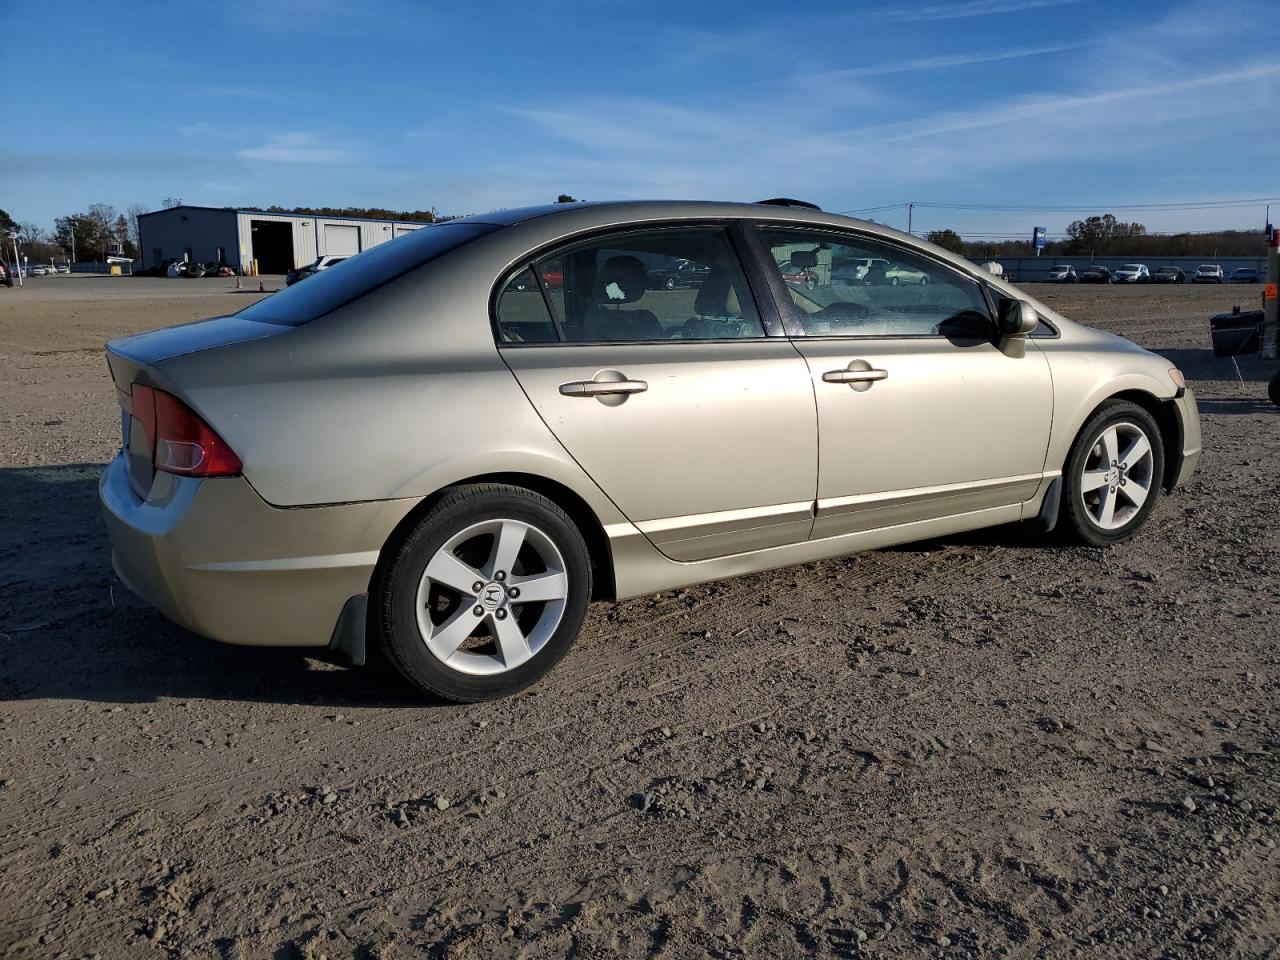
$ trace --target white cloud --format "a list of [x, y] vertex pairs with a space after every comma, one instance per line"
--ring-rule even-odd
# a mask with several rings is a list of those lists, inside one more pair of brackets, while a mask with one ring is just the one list
[[959, 3], [938, 3], [915, 7], [893, 7], [867, 12], [869, 17], [887, 20], [911, 21], [957, 19], [1023, 12], [1036, 9], [1077, 3], [1081, 0], [967, 0]]
[[1071, 43], [1064, 44], [1008, 49], [994, 49], [986, 52], [948, 55], [888, 62], [807, 75], [800, 78], [806, 81], [845, 78], [853, 79], [950, 68], [1026, 58], [1082, 49], [1091, 45], [1090, 43]]
[[353, 162], [356, 158], [355, 153], [347, 147], [325, 140], [310, 132], [290, 132], [273, 135], [261, 146], [239, 150], [237, 155], [244, 159], [286, 164], [315, 165], [335, 165]]

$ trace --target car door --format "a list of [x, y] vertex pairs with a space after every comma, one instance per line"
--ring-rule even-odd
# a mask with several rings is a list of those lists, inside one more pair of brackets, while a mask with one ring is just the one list
[[[1031, 340], [1022, 358], [1009, 357], [997, 347], [987, 299], [980, 282], [942, 262], [867, 235], [762, 226], [761, 266], [784, 260], [807, 262], [818, 283], [806, 286], [771, 277], [790, 336], [807, 361], [817, 401], [820, 452], [814, 539], [1021, 503], [1035, 494], [1043, 475], [1052, 411], [1052, 388], [1047, 359]], [[831, 279], [830, 264], [859, 256], [889, 260], [896, 276], [919, 276], [916, 283], [875, 282], [872, 271], [853, 284]]]
[[[515, 271], [504, 283], [496, 307], [498, 349], [546, 424], [582, 468], [662, 553], [677, 561], [698, 560], [806, 540], [810, 532], [817, 467], [817, 434], [815, 400], [806, 363], [772, 318], [774, 330], [766, 330], [727, 227], [710, 225], [635, 230], [568, 244]], [[692, 285], [666, 289], [661, 266], [685, 259], [700, 269], [688, 271]], [[558, 262], [562, 276], [558, 285], [545, 282], [550, 262]]]

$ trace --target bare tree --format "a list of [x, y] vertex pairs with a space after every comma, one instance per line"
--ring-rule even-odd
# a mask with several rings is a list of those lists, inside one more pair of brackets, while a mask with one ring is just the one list
[[147, 212], [145, 205], [135, 202], [128, 205], [126, 209], [126, 215], [128, 222], [128, 238], [137, 252], [141, 250], [141, 243], [139, 223], [139, 216]]
[[23, 239], [23, 243], [29, 243], [38, 244], [46, 242], [49, 238], [48, 232], [37, 224], [29, 222], [21, 224], [19, 228]]

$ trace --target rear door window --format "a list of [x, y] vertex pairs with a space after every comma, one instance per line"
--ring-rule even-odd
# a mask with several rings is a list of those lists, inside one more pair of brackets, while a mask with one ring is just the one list
[[553, 334], [569, 343], [763, 338], [764, 330], [740, 264], [723, 227], [690, 227], [647, 230], [581, 242], [517, 269], [501, 289], [498, 306], [498, 334], [504, 343], [543, 342]]

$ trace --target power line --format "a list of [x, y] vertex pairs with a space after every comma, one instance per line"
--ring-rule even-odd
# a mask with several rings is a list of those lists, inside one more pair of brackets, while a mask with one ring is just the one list
[[1168, 210], [1201, 210], [1242, 208], [1280, 202], [1280, 197], [1253, 198], [1116, 204], [1104, 203], [1057, 205], [1048, 204], [1042, 205], [977, 204], [912, 201], [836, 212], [842, 215], [849, 215], [915, 207], [980, 212], [1014, 212], [1071, 213], [1126, 210], [1139, 211]]
[[908, 203], [905, 202], [852, 210], [836, 211], [837, 215], [849, 215], [863, 213], [870, 213], [896, 209], [904, 209], [908, 207]]

